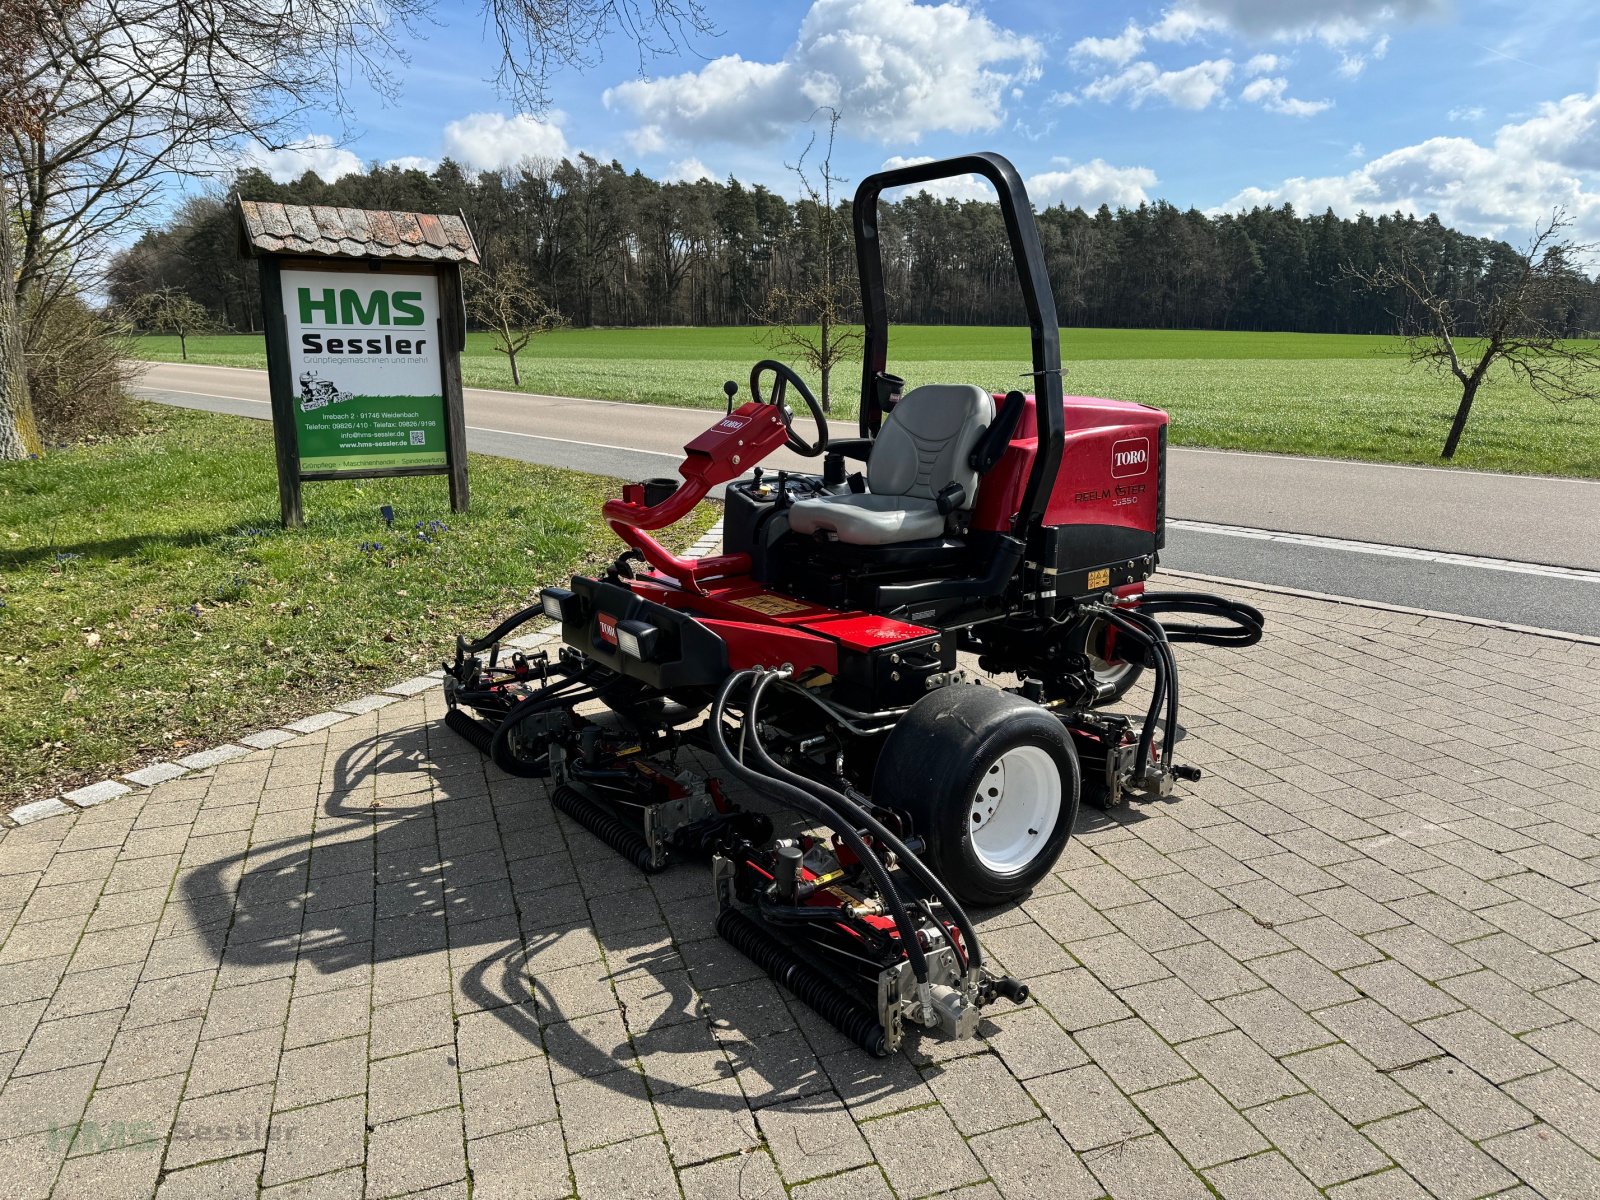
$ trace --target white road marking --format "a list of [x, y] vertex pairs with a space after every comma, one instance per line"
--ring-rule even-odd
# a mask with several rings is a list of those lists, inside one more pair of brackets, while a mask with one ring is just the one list
[[1303, 545], [1319, 548], [1491, 570], [1600, 584], [1600, 572], [1494, 558], [1353, 540], [1169, 518], [1168, 529], [1181, 529], [1216, 535]]

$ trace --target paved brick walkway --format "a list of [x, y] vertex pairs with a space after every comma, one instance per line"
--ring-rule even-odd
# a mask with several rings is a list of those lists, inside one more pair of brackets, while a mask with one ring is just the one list
[[1265, 594], [1270, 640], [1246, 652], [1185, 648], [1186, 757], [1208, 776], [1171, 803], [1142, 803], [1113, 820], [1088, 812], [1058, 872], [1024, 904], [979, 921], [992, 957], [1032, 982], [1038, 1003], [993, 1009], [983, 1039], [875, 1063], [847, 1045], [713, 936], [707, 872], [688, 866], [648, 881], [552, 811], [537, 788], [501, 777], [439, 725], [437, 690], [77, 815], [6, 831], [0, 844], [0, 1187], [8, 1197], [464, 1196], [712, 1197], [1079, 1196], [1369, 1199], [1600, 1196], [1600, 648]]

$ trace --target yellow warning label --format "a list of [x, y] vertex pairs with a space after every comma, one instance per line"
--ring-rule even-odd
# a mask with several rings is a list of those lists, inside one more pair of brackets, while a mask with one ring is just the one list
[[805, 603], [773, 595], [763, 595], [731, 601], [736, 605], [764, 615], [777, 616], [808, 611], [811, 606]]
[[1109, 587], [1111, 575], [1109, 567], [1088, 571], [1087, 583], [1088, 589], [1097, 589]]

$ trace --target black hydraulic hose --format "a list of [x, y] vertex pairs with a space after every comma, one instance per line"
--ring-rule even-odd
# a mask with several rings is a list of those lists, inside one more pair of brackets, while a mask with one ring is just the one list
[[[909, 849], [899, 837], [868, 810], [844, 793], [785, 768], [770, 756], [757, 738], [754, 742], [754, 751], [761, 765], [781, 779], [795, 786], [814, 788], [824, 793], [829, 802], [860, 828], [865, 828], [894, 853], [903, 866], [939, 898], [967, 942], [966, 957], [972, 969], [982, 966], [982, 954], [976, 932], [964, 910], [946, 886], [919, 857]], [[777, 675], [769, 675], [753, 689], [747, 720], [754, 721], [765, 688]], [[901, 899], [895, 890], [895, 900]]]
[[466, 649], [468, 653], [476, 654], [498, 642], [513, 630], [535, 616], [543, 613], [542, 601], [514, 614], [484, 636], [467, 644]]
[[1167, 694], [1170, 658], [1162, 653], [1156, 640], [1143, 624], [1130, 620], [1128, 615], [1108, 608], [1104, 614], [1104, 619], [1131, 637], [1135, 643], [1150, 651], [1154, 661], [1155, 678], [1152, 691], [1152, 698], [1141, 732], [1136, 755], [1138, 779], [1142, 782], [1150, 760], [1150, 753], [1155, 731]]
[[1233, 622], [1232, 628], [1190, 623], [1163, 624], [1169, 641], [1175, 643], [1195, 643], [1238, 648], [1254, 645], [1261, 640], [1264, 628], [1264, 616], [1258, 609], [1245, 603], [1209, 594], [1193, 592], [1144, 593], [1138, 611], [1153, 617], [1163, 613], [1181, 613], [1210, 616]]
[[1152, 647], [1165, 663], [1167, 679], [1167, 704], [1163, 746], [1169, 760], [1176, 744], [1180, 685], [1175, 657], [1171, 649], [1165, 626], [1153, 617], [1138, 611], [1126, 615], [1147, 628], [1152, 638]]
[[[909, 914], [893, 886], [885, 866], [864, 842], [856, 828], [812, 793], [778, 778], [762, 774], [745, 765], [728, 747], [723, 730], [724, 715], [730, 694], [740, 683], [757, 675], [757, 669], [747, 669], [733, 674], [719, 691], [712, 708], [710, 724], [717, 754], [726, 767], [737, 777], [748, 785], [784, 801], [799, 811], [820, 820], [836, 830], [877, 884], [899, 932], [904, 950], [920, 985], [928, 982], [928, 966]], [[747, 712], [744, 718], [748, 724], [751, 715]], [[750, 740], [758, 743], [759, 736]]]

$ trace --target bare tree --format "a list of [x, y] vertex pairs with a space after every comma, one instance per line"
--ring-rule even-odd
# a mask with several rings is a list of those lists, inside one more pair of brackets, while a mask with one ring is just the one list
[[811, 261], [802, 267], [800, 281], [791, 286], [773, 288], [758, 316], [770, 328], [766, 344], [777, 354], [793, 354], [818, 373], [820, 380], [820, 396], [824, 409], [831, 411], [831, 375], [835, 366], [856, 354], [862, 342], [862, 331], [850, 322], [858, 300], [849, 265], [851, 239], [845, 216], [834, 203], [834, 185], [847, 182], [832, 172], [831, 161], [840, 112], [830, 107], [818, 109], [811, 115], [828, 114], [827, 147], [814, 179], [805, 162], [817, 144], [815, 132], [795, 164], [785, 164], [796, 175], [802, 192], [801, 221], [813, 224], [801, 234], [810, 238]]
[[[16, 323], [46, 309], [53, 298], [93, 282], [85, 273], [112, 234], [125, 235], [155, 211], [158, 191], [176, 174], [227, 173], [250, 144], [281, 149], [318, 109], [343, 113], [344, 87], [359, 74], [381, 93], [393, 94], [402, 34], [443, 8], [442, 0], [41, 0], [0, 0], [0, 215], [16, 262], [0, 281], [0, 371], [0, 457], [35, 443], [24, 392], [11, 385], [10, 348], [21, 342]], [[503, 51], [500, 80], [508, 94], [542, 103], [549, 71], [593, 60], [603, 39], [619, 32], [636, 40], [642, 54], [677, 45], [687, 34], [711, 30], [699, 0], [480, 0]]]
[[1588, 343], [1571, 341], [1566, 317], [1583, 306], [1590, 282], [1577, 266], [1597, 248], [1573, 243], [1563, 236], [1572, 221], [1558, 208], [1539, 226], [1527, 247], [1516, 253], [1504, 278], [1479, 292], [1479, 298], [1453, 296], [1408, 252], [1395, 262], [1368, 270], [1346, 269], [1346, 274], [1376, 293], [1399, 298], [1398, 322], [1407, 342], [1410, 362], [1453, 378], [1462, 394], [1440, 457], [1453, 459], [1479, 391], [1496, 363], [1502, 363], [1541, 397], [1557, 402], [1600, 399], [1600, 354]]
[[179, 288], [165, 287], [137, 296], [127, 307], [126, 317], [136, 328], [146, 331], [174, 335], [179, 338], [182, 361], [187, 361], [187, 336], [216, 331], [221, 328], [206, 308]]
[[495, 334], [494, 349], [507, 356], [513, 384], [521, 386], [518, 357], [538, 334], [560, 328], [567, 323], [564, 317], [546, 302], [533, 285], [525, 266], [504, 244], [490, 246], [491, 267], [478, 271], [468, 302], [468, 308], [474, 318], [490, 328]]

